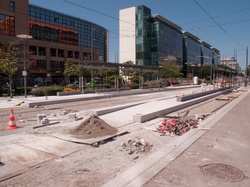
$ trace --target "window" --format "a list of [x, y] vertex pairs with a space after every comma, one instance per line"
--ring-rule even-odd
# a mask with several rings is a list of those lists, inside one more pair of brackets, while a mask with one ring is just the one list
[[55, 22], [59, 22], [59, 18], [56, 18], [55, 16], [54, 21]]
[[44, 47], [39, 47], [38, 50], [40, 56], [46, 56], [46, 48]]
[[68, 51], [68, 58], [73, 58], [73, 51]]
[[11, 16], [7, 16], [2, 14], [0, 14], [0, 34], [7, 35], [9, 35], [14, 36], [15, 34], [15, 18]]
[[83, 59], [86, 60], [88, 59], [88, 53], [84, 52], [83, 53]]
[[58, 57], [64, 57], [64, 50], [60, 49], [58, 49]]
[[10, 10], [11, 12], [15, 12], [15, 3], [11, 1], [10, 2], [9, 6], [10, 4]]
[[52, 48], [50, 50], [50, 56], [55, 57], [56, 57], [56, 49]]
[[36, 50], [36, 46], [30, 46], [29, 49], [31, 53], [31, 55], [36, 55], [37, 54]]
[[79, 59], [79, 53], [80, 52], [76, 51], [74, 53], [74, 58]]

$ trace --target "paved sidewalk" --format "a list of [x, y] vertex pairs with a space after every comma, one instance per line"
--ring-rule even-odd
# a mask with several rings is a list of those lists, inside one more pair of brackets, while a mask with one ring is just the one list
[[249, 160], [250, 150], [250, 93], [246, 92], [243, 98], [232, 106], [226, 109], [225, 110], [225, 115], [220, 119], [211, 127], [211, 131], [208, 131], [188, 148], [178, 157], [174, 160], [165, 168], [147, 183], [143, 186], [146, 187], [177, 186], [208, 187], [245, 187], [250, 186], [250, 158]]

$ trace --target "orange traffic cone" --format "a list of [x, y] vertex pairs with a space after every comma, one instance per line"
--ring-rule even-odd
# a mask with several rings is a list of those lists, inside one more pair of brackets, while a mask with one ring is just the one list
[[10, 115], [9, 124], [7, 128], [5, 129], [8, 130], [12, 130], [17, 128], [14, 115], [13, 109], [10, 110]]

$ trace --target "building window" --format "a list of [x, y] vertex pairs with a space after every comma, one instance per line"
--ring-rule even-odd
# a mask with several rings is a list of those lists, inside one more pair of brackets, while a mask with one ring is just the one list
[[11, 1], [10, 2], [9, 6], [10, 4], [10, 10], [11, 12], [15, 12], [15, 3]]
[[64, 62], [62, 61], [50, 61], [50, 65], [51, 71], [63, 71], [64, 67]]
[[83, 58], [84, 60], [88, 60], [88, 53], [84, 52], [83, 53]]
[[52, 48], [50, 50], [50, 56], [55, 57], [56, 57], [56, 49]]
[[68, 51], [68, 58], [73, 58], [73, 51]]
[[58, 57], [64, 57], [64, 50], [60, 49], [58, 49]]
[[79, 53], [80, 52], [76, 51], [74, 53], [74, 58], [79, 59]]
[[11, 16], [7, 16], [2, 14], [0, 14], [0, 34], [14, 36], [15, 34], [15, 18]]
[[54, 22], [59, 22], [59, 18], [55, 17], [54, 20]]
[[29, 48], [31, 55], [37, 55], [36, 48], [36, 46], [30, 46]]
[[39, 55], [42, 56], [46, 56], [46, 48], [44, 47], [39, 47], [38, 50]]

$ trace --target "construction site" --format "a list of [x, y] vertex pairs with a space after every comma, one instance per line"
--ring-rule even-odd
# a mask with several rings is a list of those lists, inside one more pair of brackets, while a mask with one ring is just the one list
[[[218, 88], [208, 87], [204, 90], [197, 86], [192, 86], [176, 89], [158, 89], [135, 93], [127, 92], [97, 93], [86, 96], [80, 95], [77, 102], [68, 102], [75, 99], [79, 96], [72, 96], [42, 98], [36, 98], [1, 100], [1, 108], [0, 143], [0, 186], [31, 186], [46, 187], [50, 186], [73, 187], [105, 186], [109, 187], [128, 186], [134, 187], [182, 186], [250, 186], [250, 181], [248, 180], [250, 163], [246, 155], [249, 151], [249, 128], [245, 128], [247, 124], [245, 113], [249, 110], [245, 105], [240, 109], [236, 109], [243, 104], [250, 105], [247, 99], [250, 97], [247, 89], [230, 87]], [[246, 121], [241, 125], [234, 123], [236, 119]], [[240, 113], [235, 114], [234, 109]]]

